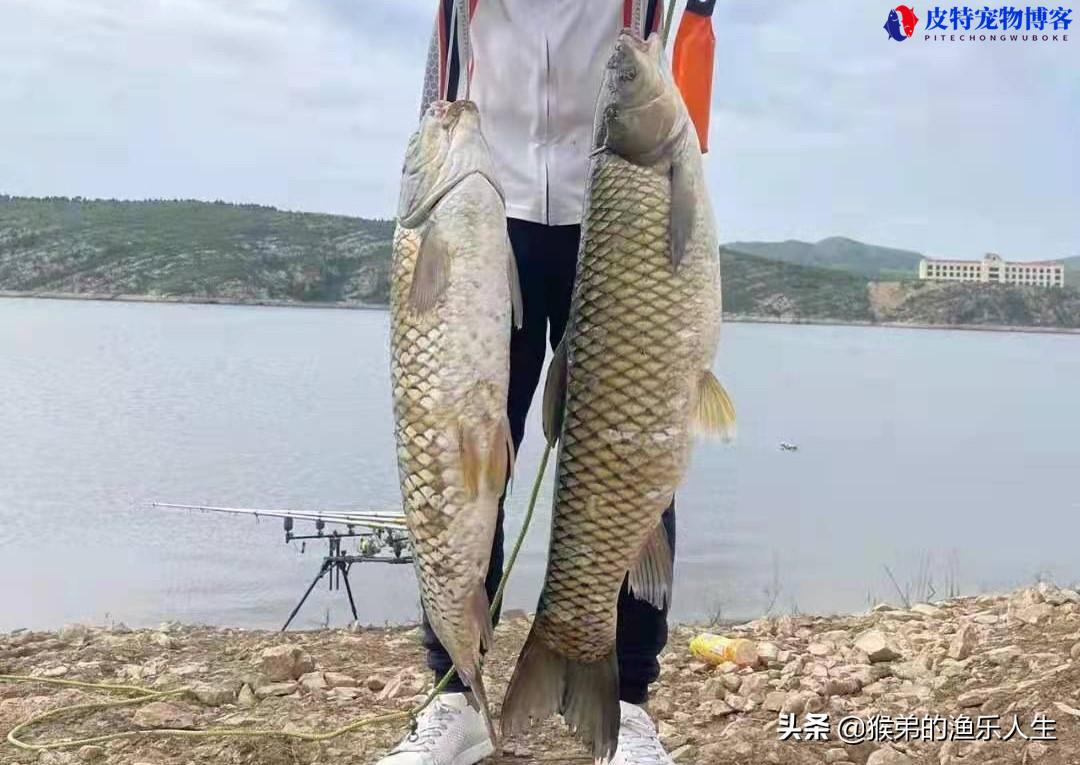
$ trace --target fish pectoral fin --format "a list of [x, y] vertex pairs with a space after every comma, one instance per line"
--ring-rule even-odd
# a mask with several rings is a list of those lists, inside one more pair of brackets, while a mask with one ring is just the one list
[[695, 188], [695, 174], [688, 155], [684, 148], [676, 152], [672, 161], [670, 179], [671, 190], [670, 197], [670, 239], [672, 267], [676, 272], [684, 259], [697, 216], [698, 198]]
[[543, 719], [560, 712], [570, 730], [590, 748], [595, 759], [607, 762], [614, 754], [617, 746], [621, 717], [619, 698], [619, 673], [614, 644], [607, 656], [595, 662], [578, 661], [562, 655], [547, 645], [534, 626], [520, 655], [502, 706], [501, 717], [503, 737], [526, 729], [532, 719]]
[[736, 416], [734, 406], [727, 392], [710, 370], [704, 370], [701, 374], [697, 391], [697, 398], [693, 418], [694, 423], [702, 432], [719, 436], [726, 441], [733, 440], [736, 430]]
[[557, 346], [547, 372], [543, 397], [543, 429], [549, 446], [554, 446], [560, 436], [565, 406], [568, 368], [566, 332]]
[[673, 556], [667, 531], [662, 520], [647, 539], [636, 564], [628, 572], [628, 584], [630, 592], [638, 599], [649, 603], [659, 610], [665, 609], [670, 602], [673, 577]]
[[520, 279], [514, 252], [510, 249], [508, 264], [508, 276], [511, 300], [512, 316], [512, 326], [520, 330], [523, 325], [523, 299], [521, 290]]
[[437, 225], [429, 225], [422, 233], [421, 243], [413, 273], [409, 296], [410, 305], [417, 313], [425, 313], [433, 308], [449, 283], [449, 248]]

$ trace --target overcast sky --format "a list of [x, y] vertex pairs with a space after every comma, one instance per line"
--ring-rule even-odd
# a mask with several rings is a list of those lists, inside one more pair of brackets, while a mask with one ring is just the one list
[[[189, 197], [269, 204], [290, 209], [385, 217], [392, 215], [403, 148], [415, 121], [434, 0], [0, 0], [0, 193], [130, 198]], [[941, 256], [976, 257], [988, 250], [1023, 259], [1080, 254], [1080, 26], [1059, 44], [925, 42], [921, 23], [914, 39], [894, 43], [882, 28], [890, 5], [855, 0], [719, 0], [715, 24], [718, 42], [708, 173], [722, 239], [816, 239], [836, 234]]]

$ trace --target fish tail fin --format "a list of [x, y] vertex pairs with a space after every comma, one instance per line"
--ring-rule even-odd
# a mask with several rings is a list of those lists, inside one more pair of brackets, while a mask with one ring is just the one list
[[546, 644], [534, 626], [519, 657], [503, 704], [501, 718], [503, 736], [526, 729], [531, 720], [543, 719], [560, 712], [570, 730], [590, 748], [594, 758], [603, 761], [610, 760], [616, 750], [621, 717], [619, 698], [619, 676], [614, 644], [606, 657], [596, 662], [581, 662], [561, 655]]
[[734, 438], [736, 429], [736, 416], [734, 406], [727, 392], [710, 370], [704, 370], [701, 374], [697, 391], [697, 396], [693, 420], [700, 430], [709, 434], [718, 435], [725, 440], [729, 441]]
[[479, 711], [483, 718], [493, 745], [497, 746], [498, 741], [488, 702], [487, 695], [483, 680], [480, 659], [481, 652], [491, 647], [493, 643], [493, 628], [490, 612], [489, 599], [483, 582], [481, 580], [468, 598], [468, 610], [479, 638], [475, 653], [468, 657], [450, 657], [454, 660], [455, 670], [463, 682], [469, 689], [472, 695], [470, 702]]
[[499, 741], [498, 736], [490, 710], [486, 692], [481, 673], [477, 672], [470, 683], [468, 683], [471, 696], [470, 703], [479, 712], [483, 719], [490, 739], [493, 746], [497, 751]]

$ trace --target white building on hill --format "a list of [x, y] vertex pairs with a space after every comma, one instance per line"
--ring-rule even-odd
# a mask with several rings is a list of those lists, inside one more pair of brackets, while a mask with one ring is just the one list
[[1007, 262], [997, 254], [989, 253], [980, 261], [958, 260], [947, 260], [924, 258], [919, 265], [919, 276], [920, 280], [974, 282], [1047, 287], [1064, 287], [1064, 263], [1049, 261], [1027, 262]]

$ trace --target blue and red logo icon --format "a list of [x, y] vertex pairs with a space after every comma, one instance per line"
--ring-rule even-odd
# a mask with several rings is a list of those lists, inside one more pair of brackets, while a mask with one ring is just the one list
[[919, 20], [913, 8], [904, 5], [900, 5], [889, 12], [884, 28], [892, 40], [904, 41], [912, 36]]

